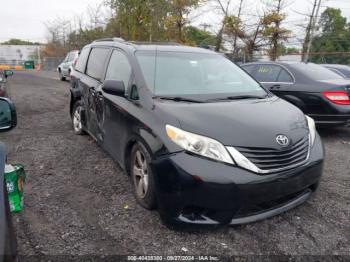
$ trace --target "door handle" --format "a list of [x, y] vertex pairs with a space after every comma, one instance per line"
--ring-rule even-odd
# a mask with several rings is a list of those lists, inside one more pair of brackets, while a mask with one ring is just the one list
[[93, 97], [97, 96], [96, 95], [96, 91], [94, 87], [90, 87], [90, 92]]
[[281, 87], [281, 86], [277, 84], [278, 85], [273, 85], [269, 88], [272, 89], [280, 89]]
[[103, 95], [101, 91], [97, 91], [99, 92], [96, 92], [97, 96], [99, 99], [103, 99]]

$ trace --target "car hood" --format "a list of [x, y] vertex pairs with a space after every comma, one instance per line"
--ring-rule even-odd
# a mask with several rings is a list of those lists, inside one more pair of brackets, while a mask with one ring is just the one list
[[308, 130], [304, 115], [299, 109], [285, 101], [276, 97], [264, 99], [254, 99], [234, 101], [227, 101], [211, 103], [189, 103], [166, 101], [155, 101], [155, 107], [167, 114], [169, 118], [175, 117], [183, 130], [215, 139], [227, 146], [259, 147], [281, 149], [281, 148], [276, 142], [276, 136], [282, 134], [286, 135], [291, 141], [291, 144], [295, 143], [308, 134]]

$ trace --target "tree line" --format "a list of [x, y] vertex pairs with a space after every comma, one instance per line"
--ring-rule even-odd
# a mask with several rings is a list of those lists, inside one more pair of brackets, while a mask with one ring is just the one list
[[[318, 62], [322, 61], [348, 63], [349, 59], [345, 56], [329, 55], [329, 52], [348, 52], [350, 48], [350, 25], [339, 9], [327, 8], [318, 20], [317, 10], [322, 0], [311, 0], [310, 4], [311, 12], [304, 14], [305, 18], [304, 32], [302, 37], [296, 37], [286, 21], [291, 0], [262, 0], [258, 1], [248, 0], [105, 0], [95, 7], [89, 7], [85, 13], [85, 18], [78, 16], [70, 18], [58, 18], [46, 23], [48, 31], [48, 42], [43, 50], [43, 56], [56, 57], [63, 57], [70, 50], [79, 49], [97, 39], [112, 37], [120, 37], [128, 41], [171, 42], [176, 42], [188, 45], [205, 47], [220, 51], [229, 52], [233, 60], [238, 60], [252, 61], [254, 52], [265, 52], [273, 60], [284, 54], [299, 54], [303, 56], [307, 51], [311, 51], [311, 56], [305, 59]], [[209, 11], [219, 23], [214, 25], [210, 21]], [[301, 43], [292, 45], [289, 41], [297, 39]], [[312, 42], [313, 33], [315, 36]]]

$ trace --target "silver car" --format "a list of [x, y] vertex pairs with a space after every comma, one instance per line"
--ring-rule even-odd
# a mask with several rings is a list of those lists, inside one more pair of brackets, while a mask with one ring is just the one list
[[65, 81], [67, 77], [70, 77], [70, 73], [72, 72], [73, 68], [73, 66], [79, 55], [79, 51], [78, 50], [74, 50], [74, 51], [69, 52], [63, 62], [59, 65], [57, 70], [58, 70], [60, 80], [63, 81]]

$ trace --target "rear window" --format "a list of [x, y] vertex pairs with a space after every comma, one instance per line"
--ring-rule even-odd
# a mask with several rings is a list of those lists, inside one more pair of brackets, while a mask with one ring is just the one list
[[93, 78], [97, 80], [101, 80], [103, 75], [106, 60], [109, 53], [109, 49], [103, 48], [93, 48], [90, 54], [87, 66], [86, 73], [88, 75]]
[[89, 55], [90, 49], [91, 48], [84, 48], [81, 52], [81, 53], [75, 66], [75, 70], [76, 70], [83, 73], [85, 72], [86, 63]]
[[290, 67], [292, 67], [297, 71], [301, 73], [311, 79], [317, 81], [322, 80], [343, 79], [343, 77], [332, 71], [319, 65], [311, 63], [299, 63], [295, 64], [291, 64]]

